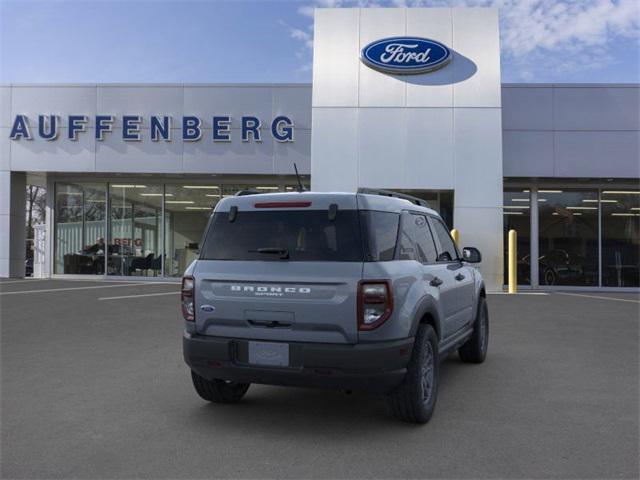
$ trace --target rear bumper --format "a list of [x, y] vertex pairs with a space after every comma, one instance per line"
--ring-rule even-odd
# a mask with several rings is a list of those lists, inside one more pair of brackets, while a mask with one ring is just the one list
[[289, 367], [254, 366], [248, 363], [248, 340], [196, 335], [185, 332], [183, 338], [183, 347], [184, 359], [193, 371], [205, 378], [274, 385], [317, 387], [385, 392], [398, 385], [404, 378], [414, 342], [413, 338], [397, 341], [350, 345], [294, 342], [289, 344]]

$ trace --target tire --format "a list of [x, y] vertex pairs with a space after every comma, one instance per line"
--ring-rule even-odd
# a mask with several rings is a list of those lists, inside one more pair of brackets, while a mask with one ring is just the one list
[[250, 383], [238, 383], [215, 379], [208, 380], [191, 371], [192, 382], [197, 393], [203, 399], [215, 403], [236, 403], [241, 400], [249, 388]]
[[387, 408], [390, 414], [401, 421], [423, 424], [429, 421], [434, 411], [437, 398], [439, 373], [438, 342], [434, 329], [429, 325], [420, 325], [417, 332], [411, 357], [407, 369], [407, 373], [402, 383], [387, 394], [386, 398]]
[[484, 362], [487, 353], [489, 337], [489, 319], [487, 303], [485, 297], [480, 297], [472, 336], [458, 350], [459, 356], [464, 363], [480, 363]]

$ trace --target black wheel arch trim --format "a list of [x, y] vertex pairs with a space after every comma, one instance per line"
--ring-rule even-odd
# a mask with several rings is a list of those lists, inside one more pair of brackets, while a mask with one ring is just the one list
[[441, 340], [442, 326], [440, 316], [437, 309], [435, 300], [429, 296], [425, 296], [420, 302], [417, 308], [410, 334], [411, 337], [415, 337], [418, 328], [422, 321], [426, 316], [430, 316], [433, 322], [431, 322], [439, 341]]

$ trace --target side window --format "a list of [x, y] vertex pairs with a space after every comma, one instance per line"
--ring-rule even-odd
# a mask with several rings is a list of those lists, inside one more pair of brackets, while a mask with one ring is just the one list
[[397, 213], [377, 211], [361, 211], [360, 216], [363, 240], [364, 240], [366, 257], [368, 261], [389, 261], [393, 260], [398, 234], [399, 221], [400, 215]]
[[436, 249], [430, 231], [426, 217], [424, 215], [405, 213], [402, 217], [402, 226], [399, 241], [399, 260], [415, 260], [424, 263], [436, 261]]
[[438, 260], [443, 262], [457, 260], [458, 256], [457, 250], [448, 230], [440, 220], [435, 218], [431, 218], [431, 224], [432, 224], [434, 233], [439, 241], [440, 247], [438, 258]]
[[413, 215], [415, 218], [414, 222], [417, 235], [418, 247], [421, 251], [421, 255], [426, 259], [425, 262], [436, 262], [437, 252], [433, 237], [426, 217], [422, 215]]

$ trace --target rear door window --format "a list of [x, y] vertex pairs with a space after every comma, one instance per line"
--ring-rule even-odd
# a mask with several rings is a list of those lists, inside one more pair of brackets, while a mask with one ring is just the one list
[[398, 259], [403, 260], [415, 260], [424, 263], [434, 262], [436, 259], [436, 251], [429, 227], [427, 219], [424, 215], [406, 212], [402, 217], [402, 224], [399, 241], [399, 250]]
[[328, 210], [270, 210], [268, 211], [238, 211], [235, 220], [230, 222], [228, 212], [214, 212], [205, 240], [201, 256], [202, 260], [326, 261], [363, 261], [363, 251], [357, 210], [339, 210], [334, 220], [330, 220]]

